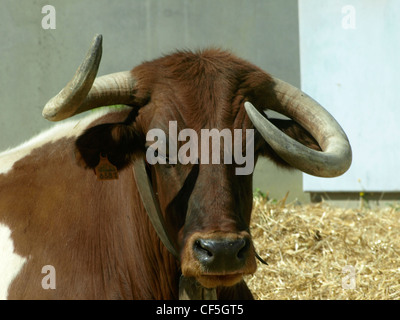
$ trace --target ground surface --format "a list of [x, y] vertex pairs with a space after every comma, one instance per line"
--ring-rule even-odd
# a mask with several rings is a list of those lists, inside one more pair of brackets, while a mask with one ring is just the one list
[[389, 205], [373, 210], [368, 208], [368, 203], [360, 203], [360, 207], [356, 209], [337, 208], [324, 203], [305, 205], [286, 204], [282, 201], [268, 201], [266, 197], [256, 196], [251, 228], [257, 253], [268, 262], [267, 266], [259, 263], [257, 272], [246, 280], [256, 299], [400, 299], [400, 205]]

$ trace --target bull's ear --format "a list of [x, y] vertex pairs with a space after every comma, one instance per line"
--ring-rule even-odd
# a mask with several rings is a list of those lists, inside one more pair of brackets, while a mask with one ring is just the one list
[[296, 122], [292, 120], [274, 119], [269, 119], [273, 124], [286, 134], [309, 148], [319, 151], [322, 151], [318, 143], [312, 136], [312, 135]]
[[142, 140], [133, 128], [129, 125], [121, 123], [115, 124], [103, 124], [95, 126], [85, 131], [76, 141], [76, 155], [78, 163], [86, 167], [93, 168], [97, 166], [100, 159], [100, 155], [106, 156], [111, 163], [119, 169], [123, 168], [129, 164], [134, 153], [144, 148], [144, 144]]
[[[292, 120], [275, 119], [271, 118], [270, 121], [272, 123], [283, 132], [295, 140], [310, 148], [318, 151], [322, 151], [320, 147], [316, 140], [301, 126], [299, 124]], [[291, 168], [291, 166], [276, 154], [274, 150], [268, 145], [263, 141], [264, 146], [261, 149], [261, 155], [269, 158], [277, 164], [284, 167]]]

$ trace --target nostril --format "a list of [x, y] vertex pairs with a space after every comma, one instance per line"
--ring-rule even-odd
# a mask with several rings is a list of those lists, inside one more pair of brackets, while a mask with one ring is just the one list
[[241, 243], [240, 243], [238, 252], [237, 253], [237, 258], [240, 260], [245, 259], [247, 256], [248, 250], [250, 246], [248, 239], [241, 239]]
[[212, 257], [213, 255], [212, 251], [210, 250], [209, 245], [206, 241], [202, 240], [196, 240], [194, 244], [194, 248], [197, 253], [204, 256]]

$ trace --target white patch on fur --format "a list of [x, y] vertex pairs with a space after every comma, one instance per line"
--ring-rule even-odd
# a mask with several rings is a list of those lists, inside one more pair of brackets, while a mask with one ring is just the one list
[[0, 223], [0, 300], [4, 300], [7, 299], [9, 286], [20, 271], [27, 260], [28, 259], [20, 256], [14, 252], [14, 246], [13, 242], [11, 238], [11, 230], [6, 226]]
[[1, 153], [0, 154], [0, 174], [7, 174], [13, 167], [14, 163], [27, 156], [34, 150], [48, 143], [54, 142], [63, 138], [78, 137], [86, 129], [89, 124], [98, 118], [108, 113], [117, 111], [111, 109], [103, 108], [103, 109], [93, 113], [86, 117], [81, 119], [68, 121], [58, 124], [34, 137], [28, 141], [15, 148], [7, 150]]

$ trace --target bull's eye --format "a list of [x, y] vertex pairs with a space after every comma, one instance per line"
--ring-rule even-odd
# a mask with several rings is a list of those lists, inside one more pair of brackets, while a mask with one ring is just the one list
[[165, 157], [166, 163], [167, 164], [164, 164], [165, 167], [170, 168], [174, 166], [175, 165], [171, 164], [168, 157]]
[[168, 168], [172, 167], [174, 165], [170, 164], [170, 158], [166, 155], [164, 155], [158, 152], [158, 150], [156, 150], [155, 153], [155, 157], [156, 157], [162, 161], [162, 165], [166, 166]]
[[147, 161], [151, 164], [155, 164], [157, 163], [166, 167], [169, 168], [175, 165], [170, 163], [170, 158], [162, 153], [157, 149], [153, 149], [152, 147], [148, 147], [146, 150], [146, 156], [149, 156], [149, 154], [151, 158], [150, 160], [152, 161]]

